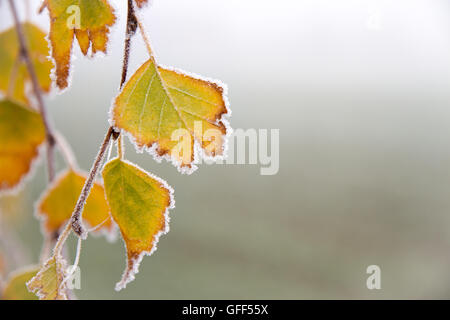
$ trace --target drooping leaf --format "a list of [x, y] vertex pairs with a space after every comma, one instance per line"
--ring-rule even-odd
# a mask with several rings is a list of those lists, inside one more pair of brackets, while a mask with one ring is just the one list
[[47, 6], [49, 10], [51, 23], [50, 30], [51, 54], [55, 61], [56, 65], [56, 82], [58, 87], [62, 89], [67, 87], [70, 65], [70, 60], [72, 45], [75, 36], [79, 43], [82, 52], [86, 56], [90, 47], [93, 54], [99, 51], [106, 52], [106, 45], [108, 41], [109, 28], [114, 24], [116, 19], [113, 9], [107, 0], [47, 0]]
[[0, 148], [0, 191], [6, 191], [18, 186], [23, 179], [30, 171], [33, 162], [39, 153], [39, 146], [45, 141], [45, 129], [40, 114], [29, 108], [15, 103], [8, 100], [2, 100], [0, 103], [0, 135], [1, 139]]
[[26, 283], [28, 289], [40, 298], [40, 300], [67, 300], [66, 287], [63, 281], [66, 275], [66, 261], [61, 256], [57, 255], [48, 259], [44, 265], [32, 279]]
[[38, 298], [35, 294], [31, 293], [26, 286], [26, 283], [34, 277], [39, 270], [39, 267], [30, 267], [23, 270], [13, 273], [9, 278], [5, 287], [0, 295], [0, 298], [4, 300], [37, 300]]
[[[29, 101], [27, 88], [31, 88], [31, 79], [24, 62], [19, 56], [19, 42], [15, 28], [10, 28], [0, 34], [0, 90], [5, 96], [12, 87], [9, 98], [14, 100], [20, 103], [29, 105]], [[22, 24], [24, 35], [27, 41], [27, 45], [29, 52], [38, 80], [38, 82], [43, 92], [49, 92], [51, 88], [51, 81], [50, 74], [53, 64], [48, 58], [49, 52], [48, 44], [45, 38], [46, 34], [38, 27], [31, 23], [27, 22]]]
[[157, 157], [165, 156], [181, 167], [191, 168], [196, 156], [194, 152], [194, 139], [207, 155], [212, 157], [223, 155], [226, 141], [225, 136], [229, 133], [224, 115], [228, 113], [224, 93], [225, 89], [216, 82], [201, 79], [176, 71], [163, 68], [155, 65], [154, 60], [150, 59], [139, 68], [126, 84], [121, 92], [115, 100], [112, 109], [110, 121], [117, 129], [122, 129], [131, 134], [138, 148], [146, 148], [151, 152], [155, 151]]
[[120, 282], [116, 284], [116, 291], [124, 288], [128, 282], [133, 280], [144, 254], [150, 255], [156, 249], [156, 245], [160, 236], [168, 231], [168, 210], [174, 207], [173, 192], [170, 186], [164, 181], [127, 162], [118, 159], [114, 159], [106, 164], [102, 173], [108, 202], [111, 208], [111, 214], [119, 227], [127, 248], [127, 267]]
[[[71, 216], [86, 179], [85, 175], [69, 169], [61, 174], [59, 178], [55, 180], [37, 204], [37, 212], [38, 216], [43, 217], [43, 222], [44, 230], [50, 234], [57, 232], [66, 222]], [[93, 186], [83, 211], [83, 217], [88, 223], [91, 228], [99, 227], [98, 231], [108, 231], [110, 234], [113, 230], [113, 223], [110, 217], [108, 205], [105, 198], [105, 194], [103, 186], [99, 183], [95, 183]]]

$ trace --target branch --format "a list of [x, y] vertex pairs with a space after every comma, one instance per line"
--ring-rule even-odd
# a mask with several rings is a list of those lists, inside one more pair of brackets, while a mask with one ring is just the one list
[[[74, 232], [81, 238], [84, 239], [87, 237], [87, 233], [86, 229], [82, 224], [82, 212], [92, 187], [93, 183], [110, 141], [112, 135], [114, 140], [115, 140], [119, 137], [120, 133], [114, 131], [113, 127], [110, 127], [103, 142], [99, 152], [96, 158], [83, 188], [72, 215], [70, 223]], [[138, 23], [135, 14], [135, 12], [132, 0], [128, 0], [128, 9], [124, 49], [122, 72], [120, 87], [121, 89], [126, 80], [128, 67], [130, 46], [132, 37], [136, 32]], [[60, 242], [60, 240], [65, 241], [63, 233], [58, 241], [57, 247]], [[66, 239], [69, 233], [67, 230], [65, 237]]]
[[125, 39], [123, 60], [122, 73], [120, 85], [120, 89], [121, 89], [126, 80], [127, 76], [128, 65], [130, 48], [131, 40], [132, 36], [136, 33], [137, 27], [137, 20], [135, 14], [134, 7], [132, 1], [134, 0], [128, 0], [128, 6], [127, 21]]
[[114, 131], [113, 127], [110, 127], [108, 130], [97, 156], [90, 171], [87, 179], [84, 185], [79, 198], [73, 211], [70, 223], [74, 232], [83, 239], [86, 239], [87, 235], [86, 229], [82, 224], [81, 218], [83, 209], [92, 187], [96, 176], [101, 164], [105, 154], [107, 148], [109, 144]]
[[154, 57], [153, 51], [150, 44], [150, 41], [146, 32], [143, 24], [137, 16], [135, 16], [137, 23], [139, 27], [140, 32], [145, 44], [151, 60], [152, 60], [155, 65], [157, 65], [155, 55]]
[[16, 32], [18, 37], [20, 48], [19, 54], [24, 61], [31, 79], [32, 85], [33, 93], [36, 98], [39, 111], [43, 120], [44, 126], [46, 131], [47, 151], [47, 160], [48, 180], [51, 182], [54, 178], [55, 173], [54, 162], [54, 154], [55, 140], [53, 131], [48, 118], [47, 111], [42, 96], [36, 73], [33, 65], [31, 61], [29, 52], [21, 23], [20, 23], [16, 8], [13, 0], [8, 0], [11, 11], [14, 19]]

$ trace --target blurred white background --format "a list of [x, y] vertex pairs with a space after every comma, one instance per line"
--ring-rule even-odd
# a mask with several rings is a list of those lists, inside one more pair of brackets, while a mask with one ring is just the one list
[[[151, 6], [140, 12], [160, 63], [221, 80], [228, 84], [233, 128], [280, 129], [280, 172], [274, 176], [259, 176], [259, 167], [248, 165], [203, 166], [191, 176], [182, 176], [168, 163], [157, 164], [148, 154], [136, 155], [129, 143], [127, 157], [168, 181], [175, 189], [177, 208], [172, 212], [171, 232], [162, 238], [154, 255], [144, 259], [136, 281], [118, 294], [112, 290], [124, 267], [124, 249], [120, 241], [112, 245], [100, 238], [89, 238], [81, 255], [82, 289], [75, 293], [81, 298], [274, 298], [450, 298], [450, 290], [450, 41], [450, 3], [445, 0], [295, 0], [268, 1], [264, 0], [154, 0]], [[126, 11], [124, 1], [115, 0], [119, 21], [112, 30], [108, 56], [94, 59], [84, 58], [76, 44], [71, 87], [61, 95], [54, 95], [47, 101], [55, 125], [69, 140], [83, 169], [89, 169], [107, 126], [107, 114], [111, 101], [117, 93], [120, 79]], [[33, 202], [46, 186], [43, 166], [25, 191], [25, 200], [17, 210], [27, 216], [19, 230], [19, 236], [30, 252], [29, 262], [36, 261], [40, 247], [39, 224], [32, 218]], [[380, 265], [382, 273], [382, 290], [369, 291], [366, 287], [366, 267], [372, 264]], [[138, 35], [133, 41], [130, 74], [147, 58], [144, 44]], [[5, 2], [0, 2], [0, 28], [11, 26], [10, 13]], [[32, 19], [48, 30], [47, 10], [38, 18], [32, 9]], [[41, 1], [30, 0], [35, 9]]]

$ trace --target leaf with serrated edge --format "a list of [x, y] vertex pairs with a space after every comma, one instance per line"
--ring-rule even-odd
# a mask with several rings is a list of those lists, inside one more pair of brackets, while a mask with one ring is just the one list
[[[86, 175], [75, 171], [70, 168], [60, 174], [57, 178], [43, 195], [37, 204], [37, 216], [43, 219], [43, 229], [45, 233], [53, 234], [61, 228], [71, 216], [86, 179]], [[91, 228], [99, 227], [95, 231], [105, 231], [107, 235], [112, 235], [114, 230], [114, 226], [109, 213], [110, 210], [106, 200], [103, 186], [99, 182], [94, 184], [85, 205], [83, 213], [83, 219], [86, 220]]]
[[[29, 105], [30, 103], [28, 96], [27, 88], [31, 87], [31, 79], [24, 62], [22, 58], [18, 60], [19, 52], [19, 45], [16, 28], [10, 28], [0, 33], [0, 91], [6, 95], [10, 89], [10, 85], [14, 87], [9, 98], [23, 104]], [[42, 91], [48, 93], [51, 88], [51, 81], [50, 74], [54, 64], [47, 58], [49, 54], [49, 50], [45, 32], [38, 27], [31, 23], [27, 22], [22, 24], [24, 34], [32, 63], [34, 67], [39, 85]], [[10, 81], [14, 81], [13, 85]]]
[[0, 192], [12, 191], [17, 188], [31, 170], [33, 166], [34, 160], [39, 156], [39, 148], [45, 140], [45, 128], [41, 116], [35, 111], [25, 106], [17, 104], [8, 100], [2, 100], [0, 103], [0, 136], [2, 140], [0, 148]]
[[48, 259], [44, 265], [34, 277], [29, 281], [26, 284], [29, 290], [38, 296], [40, 300], [67, 300], [66, 288], [63, 282], [66, 275], [66, 262], [59, 254]]
[[173, 190], [164, 180], [152, 175], [130, 163], [117, 158], [112, 160], [105, 165], [102, 173], [104, 181], [106, 194], [111, 210], [112, 217], [119, 227], [126, 246], [127, 254], [127, 266], [120, 282], [116, 283], [116, 291], [125, 288], [126, 284], [133, 280], [135, 275], [138, 271], [139, 264], [145, 254], [150, 255], [155, 251], [160, 235], [167, 233], [169, 229], [169, 220], [168, 213], [169, 209], [174, 208]]
[[[224, 116], [230, 113], [227, 106], [226, 87], [217, 81], [201, 79], [180, 71], [155, 66], [154, 60], [150, 59], [139, 68], [126, 84], [121, 92], [114, 101], [110, 114], [110, 122], [114, 127], [126, 131], [139, 150], [145, 149], [154, 155], [158, 161], [163, 157], [173, 162], [181, 172], [191, 173], [196, 168], [194, 164], [198, 161], [199, 152], [194, 151], [194, 146], [203, 149], [204, 155], [214, 160], [224, 155], [226, 148], [226, 137], [232, 132]], [[174, 135], [181, 130], [188, 134], [181, 139], [187, 139], [188, 147], [186, 153], [179, 155], [176, 151], [180, 143]], [[215, 138], [208, 141], [204, 138], [210, 132], [216, 132]]]
[[[70, 64], [70, 57], [74, 36], [78, 41], [81, 49], [84, 55], [87, 55], [90, 46], [93, 54], [99, 51], [106, 52], [106, 44], [108, 41], [109, 28], [114, 24], [116, 19], [112, 6], [105, 0], [47, 0], [47, 8], [49, 9], [51, 24], [49, 37], [51, 45], [51, 53], [56, 65], [56, 84], [61, 89], [68, 87], [68, 80]], [[69, 28], [68, 23], [76, 23], [75, 15], [80, 12], [79, 28]]]
[[35, 266], [31, 266], [17, 271], [12, 273], [9, 277], [6, 283], [5, 287], [0, 295], [0, 299], [7, 300], [37, 300], [38, 298], [37, 296], [29, 291], [26, 286], [26, 282], [27, 282], [33, 278], [39, 270], [39, 268]]

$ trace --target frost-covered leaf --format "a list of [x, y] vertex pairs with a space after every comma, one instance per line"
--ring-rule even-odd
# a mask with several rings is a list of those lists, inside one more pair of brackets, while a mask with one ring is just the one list
[[7, 100], [2, 100], [0, 103], [0, 135], [1, 139], [0, 150], [0, 191], [6, 191], [18, 186], [25, 176], [30, 172], [33, 161], [39, 154], [39, 146], [45, 141], [45, 128], [40, 114], [29, 108]]
[[229, 133], [223, 116], [228, 113], [223, 87], [215, 82], [196, 78], [178, 71], [171, 70], [155, 65], [154, 60], [150, 59], [139, 68], [126, 84], [113, 104], [110, 121], [117, 129], [123, 129], [131, 135], [138, 148], [144, 148], [155, 153], [156, 158], [163, 156], [170, 159], [182, 168], [191, 168], [196, 156], [194, 152], [194, 139], [204, 151], [206, 155], [211, 157], [223, 155], [226, 142], [225, 136]]
[[[37, 205], [37, 212], [38, 216], [43, 217], [43, 222], [44, 230], [50, 234], [57, 232], [66, 222], [71, 216], [86, 179], [85, 175], [69, 169], [61, 174], [51, 185], [41, 198]], [[109, 212], [110, 210], [105, 198], [105, 194], [103, 186], [96, 182], [93, 186], [83, 211], [83, 218], [87, 221], [91, 228], [99, 227], [99, 231], [108, 231], [110, 234], [113, 230], [113, 224]]]
[[63, 282], [66, 275], [66, 261], [61, 256], [57, 255], [48, 259], [44, 265], [34, 277], [29, 281], [26, 284], [29, 290], [38, 296], [40, 300], [67, 300], [66, 288]]
[[114, 24], [116, 20], [113, 9], [107, 0], [47, 0], [47, 6], [49, 10], [51, 23], [50, 32], [49, 36], [52, 48], [51, 54], [55, 61], [56, 65], [56, 82], [59, 88], [66, 88], [68, 84], [71, 51], [74, 38], [76, 36], [83, 54], [86, 55], [90, 46], [93, 54], [99, 51], [106, 52], [106, 47], [108, 40], [109, 28]]
[[168, 232], [168, 210], [174, 207], [173, 192], [170, 186], [164, 181], [127, 162], [118, 159], [114, 159], [106, 164], [102, 173], [108, 202], [111, 208], [111, 214], [119, 227], [127, 248], [127, 267], [120, 282], [116, 284], [116, 291], [124, 288], [128, 282], [133, 280], [144, 254], [150, 255], [155, 249], [160, 235]]
[[37, 296], [29, 291], [26, 286], [26, 283], [34, 277], [39, 270], [39, 267], [30, 267], [23, 270], [18, 271], [11, 274], [3, 290], [4, 291], [0, 294], [0, 298], [4, 300], [37, 300], [38, 298]]
[[[0, 33], [0, 91], [5, 95], [12, 88], [10, 98], [18, 102], [29, 105], [29, 99], [27, 93], [27, 88], [31, 87], [31, 80], [23, 59], [19, 59], [19, 45], [17, 33], [14, 27]], [[51, 83], [50, 72], [53, 67], [53, 63], [47, 58], [49, 54], [49, 50], [47, 42], [45, 38], [46, 34], [38, 27], [28, 22], [22, 25], [32, 63], [36, 72], [39, 84], [43, 92], [49, 92], [51, 88]]]

